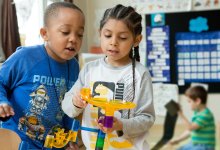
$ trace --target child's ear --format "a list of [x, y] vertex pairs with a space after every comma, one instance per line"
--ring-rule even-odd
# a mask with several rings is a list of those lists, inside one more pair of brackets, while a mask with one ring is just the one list
[[48, 40], [47, 29], [44, 27], [40, 29], [40, 33], [42, 38], [43, 38], [44, 41], [47, 41]]
[[201, 104], [201, 99], [200, 98], [196, 98], [196, 102], [197, 104]]
[[137, 36], [136, 36], [135, 40], [134, 47], [138, 46], [142, 39], [142, 35], [141, 34]]

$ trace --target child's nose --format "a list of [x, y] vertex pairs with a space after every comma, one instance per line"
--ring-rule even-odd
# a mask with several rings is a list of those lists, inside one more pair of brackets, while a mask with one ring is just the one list
[[117, 46], [118, 45], [117, 40], [116, 38], [112, 38], [111, 43], [112, 46]]
[[75, 34], [71, 34], [69, 38], [69, 41], [72, 42], [76, 42], [78, 37], [79, 36]]

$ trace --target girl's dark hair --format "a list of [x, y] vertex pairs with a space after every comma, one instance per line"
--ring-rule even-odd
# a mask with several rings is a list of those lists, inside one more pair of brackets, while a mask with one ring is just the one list
[[[142, 30], [142, 26], [141, 23], [142, 19], [141, 15], [137, 13], [133, 7], [129, 6], [127, 7], [120, 4], [119, 4], [115, 6], [115, 7], [107, 9], [104, 14], [103, 17], [100, 22], [100, 31], [109, 19], [114, 19], [122, 21], [126, 24], [128, 28], [132, 33], [134, 37], [141, 34]], [[138, 61], [140, 61], [139, 50], [139, 46], [135, 47], [134, 48], [130, 53], [130, 58], [134, 59]]]
[[[115, 7], [107, 9], [104, 14], [103, 17], [100, 22], [100, 31], [109, 19], [114, 19], [122, 21], [126, 24], [128, 28], [132, 33], [134, 38], [139, 35], [140, 35], [142, 31], [142, 27], [141, 23], [142, 19], [141, 15], [137, 13], [133, 7], [129, 6], [127, 7], [120, 4], [119, 4], [115, 6]], [[133, 90], [134, 88], [133, 101], [135, 97], [135, 60], [138, 61], [140, 61], [139, 48], [137, 45], [136, 47], [132, 48], [129, 55], [132, 60], [133, 81]]]
[[45, 9], [43, 21], [44, 21], [44, 26], [47, 26], [48, 25], [48, 21], [52, 16], [55, 17], [58, 15], [60, 7], [61, 8], [70, 8], [76, 10], [78, 10], [83, 14], [82, 10], [78, 7], [72, 3], [68, 2], [55, 2], [47, 6], [46, 11]]
[[201, 86], [195, 86], [188, 88], [185, 93], [185, 95], [194, 101], [196, 101], [197, 98], [200, 98], [201, 99], [201, 103], [204, 104], [208, 103], [207, 102], [207, 92], [205, 88]]

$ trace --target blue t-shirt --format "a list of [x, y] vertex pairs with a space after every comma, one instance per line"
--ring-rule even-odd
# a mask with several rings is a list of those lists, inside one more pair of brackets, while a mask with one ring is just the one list
[[43, 149], [44, 140], [47, 134], [54, 126], [58, 125], [70, 130], [73, 119], [65, 116], [61, 108], [61, 102], [63, 99], [65, 92], [69, 90], [75, 82], [78, 77], [79, 67], [77, 60], [74, 58], [64, 63], [57, 62], [48, 55], [44, 46], [45, 45], [36, 45], [38, 46], [26, 47], [19, 47], [3, 64], [0, 71], [0, 103], [7, 103], [12, 106], [16, 114], [7, 121], [2, 123], [2, 127], [15, 131], [20, 136], [22, 140], [28, 142], [30, 148], [39, 149]]

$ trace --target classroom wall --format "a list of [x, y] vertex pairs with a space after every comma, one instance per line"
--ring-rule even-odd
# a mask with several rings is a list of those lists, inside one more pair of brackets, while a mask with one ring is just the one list
[[100, 21], [105, 9], [113, 6], [120, 3], [125, 5], [129, 5], [129, 1], [131, 0], [110, 0], [106, 1], [100, 0], [78, 0], [74, 0], [74, 3], [82, 9], [85, 14], [86, 20], [86, 30], [82, 47], [81, 52], [87, 52], [91, 46], [99, 46], [99, 31], [98, 33], [99, 21]]
[[[131, 0], [125, 0], [127, 1], [121, 0], [110, 0], [106, 1], [100, 0], [83, 0], [85, 1], [79, 0], [74, 0], [74, 3], [80, 7], [84, 12], [86, 17], [86, 31], [85, 33], [83, 46], [81, 52], [88, 52], [88, 51], [91, 46], [95, 46], [99, 45], [99, 34], [98, 32], [99, 22], [104, 12], [104, 10], [115, 5], [120, 3], [124, 5], [128, 5], [131, 4]], [[219, 90], [219, 94], [212, 94], [210, 93], [208, 97], [208, 107], [210, 107], [214, 114], [216, 121], [220, 121], [220, 111], [219, 107], [220, 103], [220, 92]], [[191, 118], [192, 112], [186, 100], [185, 100], [183, 95], [180, 95], [179, 98], [180, 103], [182, 106], [184, 112], [188, 118], [189, 119]], [[157, 116], [155, 124], [162, 124], [164, 120], [164, 117], [161, 117]], [[178, 119], [178, 123], [182, 123], [180, 119]], [[146, 42], [144, 38], [142, 42]], [[141, 32], [145, 34], [145, 31]], [[144, 54], [140, 56], [145, 56]]]
[[91, 47], [88, 45], [88, 41], [89, 41], [91, 40], [87, 40], [89, 39], [87, 38], [91, 36], [88, 36], [88, 32], [87, 28], [90, 26], [89, 15], [87, 15], [88, 13], [87, 14], [88, 10], [88, 6], [87, 8], [88, 4], [87, 6], [88, 1], [86, 0], [74, 0], [74, 4], [75, 4], [80, 8], [81, 8], [85, 15], [86, 24], [85, 25], [85, 30], [84, 34], [83, 41], [81, 49], [80, 53], [81, 51], [81, 53], [86, 52], [88, 51], [88, 47]]

